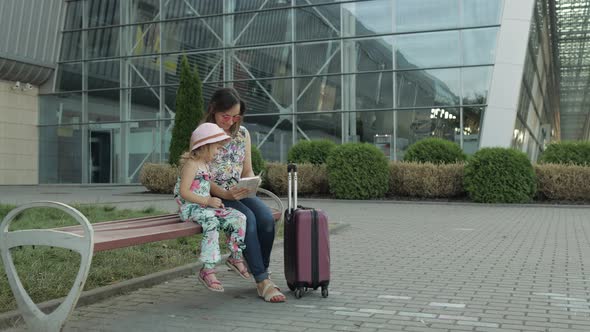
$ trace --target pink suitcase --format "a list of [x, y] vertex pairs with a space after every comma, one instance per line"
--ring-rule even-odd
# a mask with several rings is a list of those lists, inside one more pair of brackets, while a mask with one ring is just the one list
[[330, 259], [328, 217], [323, 210], [297, 206], [297, 169], [295, 164], [288, 164], [288, 208], [285, 212], [284, 235], [284, 267], [287, 284], [290, 290], [295, 292], [295, 298], [301, 298], [304, 290], [311, 288], [315, 290], [320, 287], [322, 296], [327, 297], [330, 278]]

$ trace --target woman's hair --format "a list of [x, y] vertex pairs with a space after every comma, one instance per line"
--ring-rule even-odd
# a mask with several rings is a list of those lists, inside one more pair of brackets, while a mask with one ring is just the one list
[[[243, 100], [241, 100], [237, 91], [234, 88], [228, 87], [226, 88], [221, 88], [215, 91], [212, 96], [208, 105], [206, 118], [204, 122], [216, 123], [215, 118], [215, 114], [221, 112], [226, 112], [232, 107], [239, 103], [240, 107], [240, 115], [243, 116], [246, 112], [246, 106]], [[233, 137], [239, 130], [242, 120], [233, 123], [230, 128], [230, 132]]]

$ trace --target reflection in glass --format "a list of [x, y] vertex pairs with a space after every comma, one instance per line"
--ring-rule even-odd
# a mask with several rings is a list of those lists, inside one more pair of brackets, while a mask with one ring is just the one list
[[463, 26], [468, 26], [491, 25], [500, 23], [500, 17], [502, 2], [502, 0], [470, 0], [466, 1], [462, 1], [461, 6], [462, 11], [461, 13]]
[[82, 93], [69, 93], [67, 94], [41, 95], [39, 97], [39, 125], [67, 125], [80, 123], [82, 119]]
[[[391, 15], [391, 5], [392, 1], [388, 0], [373, 0], [342, 4], [342, 16], [347, 25], [343, 25], [343, 31], [345, 36], [358, 36], [388, 33], [393, 31]], [[354, 22], [352, 25], [348, 22]]]
[[273, 8], [290, 7], [291, 3], [290, 1], [280, 0], [235, 0], [235, 5], [234, 12], [258, 10]]
[[345, 63], [352, 63], [356, 66], [352, 68], [346, 68], [346, 72], [378, 71], [376, 70], [388, 70], [392, 69], [392, 37], [380, 37], [382, 38], [355, 40], [351, 40], [345, 41], [344, 46], [345, 51], [344, 55], [345, 59]]
[[135, 58], [130, 59], [129, 73], [130, 81], [130, 85], [133, 87], [147, 86], [154, 85], [159, 85], [159, 57], [155, 55], [154, 56]]
[[86, 126], [41, 126], [39, 129], [39, 183], [81, 183], [82, 177], [81, 163], [72, 161], [81, 161], [82, 139], [82, 130], [86, 130]]
[[139, 183], [139, 174], [142, 167], [146, 162], [159, 162], [159, 150], [162, 139], [159, 126], [159, 122], [153, 121], [139, 121], [137, 122], [131, 122], [128, 145], [129, 160], [128, 158], [129, 167], [127, 175], [131, 183]]
[[88, 41], [87, 54], [88, 58], [97, 58], [112, 57], [120, 55], [119, 48], [119, 28], [111, 28], [107, 29], [95, 29], [87, 31], [88, 37]]
[[124, 53], [128, 54], [137, 55], [160, 53], [161, 49], [160, 36], [160, 31], [161, 23], [152, 23], [150, 24], [139, 24], [131, 27], [131, 42], [128, 46], [129, 50]]
[[71, 1], [67, 2], [67, 6], [65, 22], [64, 27], [65, 30], [76, 29], [81, 29], [82, 27], [83, 9], [83, 5], [84, 1]]
[[395, 23], [396, 21], [395, 31], [399, 32], [429, 30], [449, 28], [454, 28], [459, 26], [459, 0], [398, 0], [394, 2], [395, 4]]
[[234, 34], [233, 36], [235, 45], [246, 45], [266, 43], [291, 41], [291, 19], [290, 10], [279, 10], [275, 11], [255, 13], [241, 14], [234, 15]]
[[484, 109], [481, 107], [463, 107], [463, 151], [468, 154], [474, 154], [478, 150], [479, 146], [480, 135], [481, 129], [481, 125], [483, 121]]
[[82, 32], [78, 31], [79, 32], [64, 32], [62, 35], [61, 55], [60, 57], [61, 61], [76, 60], [82, 59]]
[[280, 112], [280, 110], [291, 105], [292, 87], [292, 79], [278, 79], [274, 80], [253, 81], [255, 80], [235, 82], [233, 86], [244, 100], [248, 108], [248, 113], [271, 113]]
[[120, 0], [101, 0], [99, 1], [96, 0], [92, 1], [86, 1], [87, 5], [88, 21], [88, 27], [98, 27], [103, 26], [116, 25], [120, 24], [120, 12], [119, 14], [120, 6]]
[[235, 80], [240, 78], [236, 75], [239, 73], [249, 73], [247, 78], [251, 78], [253, 76], [256, 78], [279, 77], [284, 76], [291, 76], [292, 56], [291, 51], [291, 47], [287, 46], [281, 46], [279, 47], [261, 48], [241, 50], [236, 50], [235, 55], [236, 59], [235, 64], [236, 73], [235, 71], [234, 76]]
[[286, 162], [287, 151], [292, 147], [292, 123], [293, 119], [292, 115], [272, 115], [268, 116], [245, 116], [243, 124], [249, 131], [251, 138], [251, 144], [257, 146], [261, 152], [265, 160], [270, 160]]
[[337, 75], [338, 76], [319, 76], [311, 78], [303, 78], [295, 80], [297, 95], [297, 112], [303, 112], [327, 111], [336, 110], [340, 110], [342, 106], [341, 104], [342, 84], [341, 76]]
[[71, 91], [82, 90], [82, 63], [63, 63], [58, 66], [57, 75], [56, 81], [58, 82], [58, 91]]
[[471, 65], [490, 64], [494, 62], [495, 53], [498, 28], [487, 28], [483, 29], [478, 29], [462, 30], [462, 37], [463, 65]]
[[315, 7], [310, 7], [298, 8], [295, 13], [296, 21], [296, 31], [295, 35], [297, 40], [307, 40], [327, 38], [335, 38], [340, 36], [340, 5], [325, 5], [327, 6]]
[[[208, 82], [223, 81], [223, 73], [222, 52], [203, 52], [201, 53], [190, 53], [186, 55], [189, 64], [194, 71], [195, 65], [198, 70], [200, 79], [204, 82]], [[163, 58], [165, 74], [165, 84], [178, 84], [180, 76], [182, 58], [185, 54], [175, 54], [173, 55], [164, 55]]]
[[451, 141], [460, 144], [460, 114], [458, 109], [448, 108], [434, 108], [430, 109], [405, 111], [397, 111], [397, 160], [403, 160], [403, 156], [408, 147], [419, 140], [430, 137], [436, 137]]
[[313, 75], [333, 73], [337, 73], [341, 72], [340, 46], [339, 42], [333, 41], [308, 44], [299, 44], [295, 45], [295, 53], [297, 62], [296, 75]]
[[216, 48], [222, 46], [223, 28], [223, 21], [221, 17], [211, 17], [209, 18], [184, 20], [182, 21], [174, 21], [165, 23], [161, 23], [163, 31], [164, 47], [164, 52], [176, 52], [186, 50], [190, 50]]
[[393, 75], [390, 73], [370, 73], [368, 74], [363, 74], [347, 75], [346, 78], [355, 88], [356, 109], [393, 108], [393, 99], [392, 95], [393, 87]]
[[92, 91], [88, 92], [88, 103], [87, 107], [88, 111], [88, 118], [89, 122], [109, 122], [120, 121], [120, 107], [119, 103], [120, 97], [119, 90], [107, 90], [103, 91]]
[[460, 88], [459, 85], [459, 69], [441, 69], [437, 70], [433, 70], [421, 71], [423, 70], [400, 72], [396, 73], [396, 87], [397, 97], [396, 106], [401, 107], [449, 106], [454, 105], [459, 105]]
[[131, 4], [131, 8], [130, 21], [133, 23], [137, 22], [141, 22], [152, 21], [157, 19], [159, 14], [159, 0], [132, 0]]
[[215, 1], [193, 0], [167, 0], [164, 4], [165, 18], [174, 18], [209, 15], [219, 14], [223, 13], [223, 1]]
[[159, 117], [159, 99], [157, 95], [159, 90], [151, 88], [137, 88], [135, 89], [131, 89], [131, 108], [130, 119], [134, 120], [155, 119]]
[[378, 112], [356, 112], [356, 135], [357, 141], [373, 144], [379, 148], [389, 159], [393, 159], [393, 152], [392, 148], [393, 144], [394, 111], [380, 111]]
[[487, 104], [487, 96], [491, 80], [491, 76], [493, 67], [489, 66], [484, 67], [477, 67], [461, 68], [462, 81], [463, 101], [463, 105], [476, 104]]
[[440, 32], [409, 34], [395, 36], [394, 43], [395, 47], [396, 69], [411, 69], [428, 67], [447, 66], [455, 66], [460, 64], [459, 31], [446, 31]]
[[92, 90], [93, 89], [112, 88], [116, 88], [120, 86], [120, 60], [110, 60], [106, 61], [96, 61], [88, 62], [88, 88]]

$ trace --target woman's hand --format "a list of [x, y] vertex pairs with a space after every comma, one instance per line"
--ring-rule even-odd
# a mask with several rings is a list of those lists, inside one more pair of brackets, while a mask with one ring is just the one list
[[221, 200], [222, 199], [220, 199], [216, 197], [209, 197], [207, 200], [207, 206], [215, 208], [224, 208], [224, 206]]
[[250, 191], [246, 188], [240, 188], [233, 186], [235, 187], [233, 187], [226, 191], [226, 195], [225, 199], [230, 200], [240, 200], [246, 197], [250, 194]]

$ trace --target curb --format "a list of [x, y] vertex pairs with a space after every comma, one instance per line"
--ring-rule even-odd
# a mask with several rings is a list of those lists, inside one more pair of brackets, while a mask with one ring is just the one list
[[[201, 267], [202, 263], [192, 263], [186, 265], [123, 281], [116, 284], [96, 288], [82, 293], [77, 303], [76, 307], [84, 306], [96, 303], [108, 298], [127, 293], [143, 288], [148, 288], [166, 281], [190, 275], [196, 273]], [[23, 323], [22, 316], [18, 310], [14, 310], [3, 313], [0, 313], [0, 330], [13, 328]], [[41, 311], [46, 313], [51, 312], [61, 304], [65, 298], [54, 299], [44, 302], [37, 305]], [[330, 234], [336, 234], [351, 225], [342, 223], [334, 223], [334, 225], [330, 230]], [[283, 246], [283, 239], [274, 243], [274, 247]], [[228, 254], [222, 256], [222, 260], [227, 258]]]

